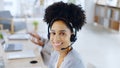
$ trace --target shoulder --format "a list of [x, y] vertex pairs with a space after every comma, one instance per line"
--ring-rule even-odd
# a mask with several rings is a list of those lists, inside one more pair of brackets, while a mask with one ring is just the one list
[[84, 68], [84, 66], [81, 58], [78, 52], [73, 49], [74, 50], [71, 50], [65, 58], [64, 61], [65, 66], [66, 64], [66, 68]]
[[76, 51], [74, 49], [70, 51], [66, 57], [66, 59], [76, 61], [77, 60], [81, 60], [80, 54]]

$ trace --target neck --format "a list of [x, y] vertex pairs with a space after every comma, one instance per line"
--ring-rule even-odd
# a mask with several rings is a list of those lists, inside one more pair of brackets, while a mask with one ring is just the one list
[[59, 52], [60, 54], [57, 65], [57, 68], [59, 68], [61, 64], [64, 60], [64, 58], [72, 49], [72, 47], [68, 47], [67, 49], [63, 50], [62, 50]]
[[63, 50], [62, 49], [59, 53], [61, 57], [65, 57], [72, 49], [72, 47], [68, 47], [67, 49]]

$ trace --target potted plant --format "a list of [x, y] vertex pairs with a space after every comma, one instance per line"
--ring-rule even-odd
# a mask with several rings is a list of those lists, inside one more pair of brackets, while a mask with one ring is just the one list
[[0, 44], [4, 44], [5, 42], [4, 37], [3, 39], [3, 35], [0, 31]]
[[1, 32], [0, 35], [0, 39], [3, 39], [3, 36]]
[[36, 32], [38, 30], [38, 26], [39, 22], [37, 21], [33, 21], [34, 29]]

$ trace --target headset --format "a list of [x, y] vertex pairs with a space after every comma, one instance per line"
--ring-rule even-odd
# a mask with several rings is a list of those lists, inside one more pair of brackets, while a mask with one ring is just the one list
[[70, 38], [71, 43], [72, 42], [70, 46], [69, 44], [69, 46], [65, 48], [61, 48], [61, 50], [64, 50], [71, 46], [77, 39], [77, 36], [76, 38], [77, 32], [75, 28], [74, 29], [71, 23], [68, 23], [68, 21], [63, 18], [56, 18], [52, 20], [50, 24], [48, 24], [48, 36], [47, 34], [49, 40], [50, 38], [50, 31], [49, 31], [51, 26], [53, 25], [54, 21], [61, 20], [65, 22], [66, 24], [67, 22], [69, 27], [71, 27], [71, 28], [73, 32], [73, 33]]

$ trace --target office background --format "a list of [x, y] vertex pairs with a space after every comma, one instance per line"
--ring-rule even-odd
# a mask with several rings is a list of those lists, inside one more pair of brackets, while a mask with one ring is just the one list
[[[64, 2], [72, 2], [76, 4], [81, 4], [86, 13], [87, 21], [87, 23], [77, 35], [78, 36], [78, 40], [77, 41], [73, 46], [80, 54], [85, 64], [86, 68], [120, 68], [120, 35], [119, 31], [111, 30], [113, 29], [106, 28], [101, 25], [94, 23], [94, 16], [95, 4], [97, 0], [64, 0]], [[54, 2], [60, 1], [62, 0], [19, 0], [0, 0], [0, 11], [7, 10], [9, 10], [15, 18], [33, 18], [32, 20], [38, 18], [37, 21], [40, 18], [42, 18], [44, 14], [44, 10], [46, 7]], [[45, 24], [40, 24], [41, 29], [43, 26]], [[31, 20], [28, 20], [27, 23], [31, 21]], [[29, 28], [31, 28], [30, 26]]]

